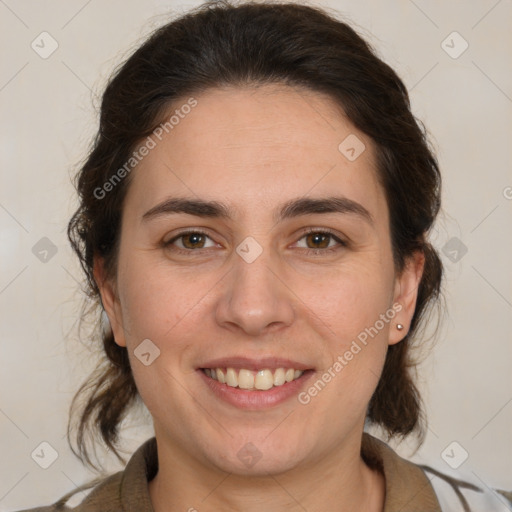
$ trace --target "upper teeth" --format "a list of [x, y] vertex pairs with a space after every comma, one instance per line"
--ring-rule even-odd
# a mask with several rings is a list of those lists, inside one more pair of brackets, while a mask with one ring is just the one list
[[303, 374], [303, 371], [290, 368], [289, 369], [281, 368], [276, 369], [273, 374], [270, 369], [260, 370], [256, 372], [246, 369], [241, 369], [237, 370], [232, 368], [206, 368], [204, 371], [206, 375], [220, 382], [232, 387], [237, 387], [249, 390], [254, 389], [263, 390], [267, 390], [275, 386], [279, 386], [298, 378]]

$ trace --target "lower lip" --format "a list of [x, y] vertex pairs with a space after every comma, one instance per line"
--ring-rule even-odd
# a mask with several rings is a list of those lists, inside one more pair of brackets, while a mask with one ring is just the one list
[[209, 388], [216, 396], [232, 405], [242, 409], [254, 410], [272, 407], [282, 403], [299, 393], [300, 389], [304, 387], [307, 380], [312, 376], [314, 372], [310, 370], [306, 371], [298, 378], [282, 385], [273, 387], [268, 390], [245, 390], [229, 386], [207, 376], [202, 370], [198, 369], [198, 373]]

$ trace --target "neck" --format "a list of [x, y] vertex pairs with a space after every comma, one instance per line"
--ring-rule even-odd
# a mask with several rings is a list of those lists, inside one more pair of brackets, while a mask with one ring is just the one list
[[360, 442], [348, 453], [342, 449], [333, 450], [320, 460], [276, 475], [246, 476], [231, 474], [205, 467], [175, 446], [157, 443], [158, 449], [159, 471], [149, 485], [149, 493], [155, 512], [169, 512], [177, 510], [192, 512], [236, 511], [257, 512], [264, 510], [277, 510], [285, 512], [318, 512], [327, 510], [373, 512], [382, 512], [385, 496], [385, 480], [381, 473], [370, 469], [360, 458]]

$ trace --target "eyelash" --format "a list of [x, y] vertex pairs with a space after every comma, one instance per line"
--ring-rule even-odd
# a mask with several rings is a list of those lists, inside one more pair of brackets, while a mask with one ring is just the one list
[[[307, 228], [302, 234], [299, 240], [301, 240], [309, 234], [320, 234], [329, 236], [337, 242], [338, 242], [338, 246], [321, 249], [303, 249], [309, 254], [318, 255], [335, 252], [339, 250], [343, 247], [347, 247], [348, 243], [338, 237], [330, 230], [326, 228], [319, 229], [311, 228]], [[194, 252], [209, 249], [184, 249], [173, 247], [172, 246], [174, 242], [187, 235], [195, 234], [211, 238], [208, 233], [200, 230], [188, 230], [180, 233], [171, 239], [165, 242], [162, 242], [163, 247], [176, 253], [189, 255]]]

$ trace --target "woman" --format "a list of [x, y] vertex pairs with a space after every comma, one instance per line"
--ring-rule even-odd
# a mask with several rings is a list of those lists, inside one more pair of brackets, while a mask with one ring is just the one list
[[[73, 511], [260, 511], [442, 511], [431, 470], [403, 460], [384, 443], [362, 431], [367, 423], [381, 428], [391, 437], [422, 433], [420, 398], [410, 374], [411, 345], [426, 313], [438, 301], [443, 267], [427, 236], [440, 208], [440, 175], [437, 162], [410, 110], [407, 92], [399, 78], [350, 27], [317, 9], [296, 4], [208, 3], [156, 31], [120, 68], [104, 92], [98, 136], [77, 181], [81, 205], [68, 225], [70, 239], [88, 279], [90, 291], [109, 320], [102, 334], [106, 362], [78, 394], [89, 393], [78, 427], [78, 455], [91, 464], [85, 437], [96, 429], [108, 447], [116, 453], [119, 424], [134, 401], [141, 399], [152, 415], [155, 433], [132, 457], [124, 471], [90, 484], [88, 496]], [[450, 483], [463, 510], [482, 489], [441, 476]], [[72, 492], [45, 510], [62, 510]]]

